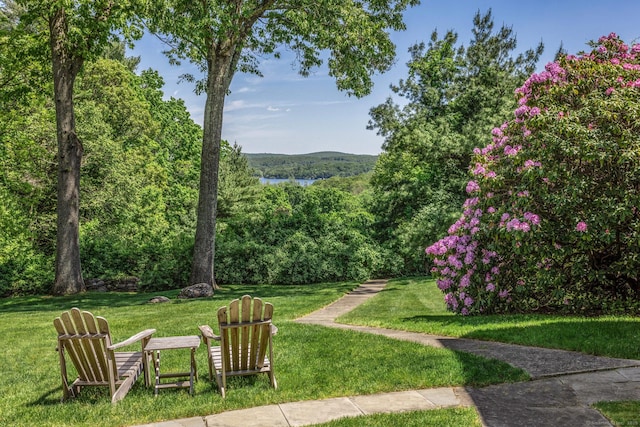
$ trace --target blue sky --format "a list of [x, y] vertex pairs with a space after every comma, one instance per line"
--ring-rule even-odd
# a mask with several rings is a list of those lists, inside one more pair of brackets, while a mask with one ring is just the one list
[[[263, 60], [260, 67], [265, 77], [236, 74], [231, 85], [231, 92], [226, 101], [223, 131], [223, 138], [232, 143], [237, 142], [246, 153], [272, 153], [295, 154], [322, 151], [336, 151], [359, 154], [380, 154], [383, 141], [374, 131], [366, 129], [371, 108], [384, 102], [391, 93], [389, 85], [407, 76], [406, 62], [409, 58], [408, 48], [418, 42], [427, 41], [435, 28], [441, 35], [451, 28], [459, 34], [458, 42], [468, 46], [471, 36], [472, 20], [475, 12], [492, 10], [496, 31], [503, 24], [512, 27], [518, 39], [518, 52], [536, 46], [541, 40], [545, 46], [545, 52], [538, 65], [539, 70], [552, 60], [561, 43], [570, 54], [587, 49], [586, 42], [615, 31], [627, 42], [640, 41], [640, 0], [548, 0], [528, 1], [506, 0], [422, 0], [421, 5], [410, 9], [405, 13], [406, 31], [391, 34], [397, 49], [397, 62], [389, 72], [375, 77], [375, 86], [371, 94], [359, 99], [338, 91], [325, 66], [317, 69], [307, 78], [300, 77], [289, 59]], [[195, 70], [186, 63], [179, 67], [170, 65], [162, 53], [163, 45], [152, 36], [145, 36], [130, 54], [141, 56], [140, 70], [151, 68], [158, 70], [165, 80], [164, 95], [183, 99], [196, 123], [202, 123], [205, 98], [193, 94], [193, 85], [186, 82], [178, 83], [179, 75]]]

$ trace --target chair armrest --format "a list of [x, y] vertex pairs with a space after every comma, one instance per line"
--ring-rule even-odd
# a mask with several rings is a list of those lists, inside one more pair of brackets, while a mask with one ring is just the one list
[[220, 341], [220, 336], [215, 335], [213, 332], [212, 328], [208, 325], [202, 325], [198, 327], [201, 332], [203, 338], [208, 345], [211, 339], [212, 340]]
[[156, 329], [148, 329], [138, 333], [122, 342], [115, 344], [113, 344], [107, 347], [110, 350], [115, 350], [119, 348], [127, 346], [142, 340], [150, 337], [154, 333], [156, 332]]
[[271, 324], [271, 335], [274, 336], [276, 335], [278, 331], [278, 327], [274, 326], [276, 325]]

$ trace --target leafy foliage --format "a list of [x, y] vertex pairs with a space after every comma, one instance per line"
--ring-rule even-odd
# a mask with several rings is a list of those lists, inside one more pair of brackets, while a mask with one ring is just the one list
[[541, 45], [514, 58], [510, 55], [516, 47], [516, 39], [511, 28], [504, 26], [495, 32], [490, 9], [486, 14], [477, 13], [474, 18], [473, 38], [468, 47], [458, 46], [458, 35], [450, 30], [441, 39], [435, 30], [428, 44], [420, 43], [410, 48], [411, 58], [408, 64], [408, 77], [391, 87], [393, 93], [407, 100], [400, 106], [390, 96], [385, 103], [371, 109], [370, 126], [386, 139], [372, 178], [373, 200], [371, 208], [376, 218], [375, 230], [379, 240], [400, 257], [402, 266], [398, 273], [425, 273], [423, 248], [443, 236], [450, 221], [459, 215], [459, 207], [465, 198], [464, 189], [467, 178], [467, 167], [471, 159], [473, 147], [487, 145], [490, 139], [489, 132], [495, 123], [506, 120], [510, 111], [515, 107], [513, 92], [532, 71], [542, 50]]
[[377, 246], [368, 235], [367, 231], [372, 219], [354, 195], [335, 188], [314, 185], [306, 187], [288, 183], [275, 186], [269, 185], [262, 187], [255, 211], [233, 217], [221, 224], [217, 240], [218, 276], [219, 283], [263, 283], [296, 284], [346, 280], [365, 280], [380, 268], [381, 255]]
[[426, 250], [435, 257], [439, 285], [451, 310], [464, 314], [523, 311], [588, 313], [637, 311], [640, 294], [640, 248], [638, 237], [640, 226], [640, 140], [639, 135], [640, 43], [629, 47], [613, 33], [592, 44], [592, 52], [564, 56], [547, 65], [544, 72], [532, 75], [518, 91], [520, 98], [514, 118], [493, 131], [493, 142], [482, 149], [476, 149], [471, 167], [473, 178], [465, 187], [469, 194], [462, 217], [450, 228], [448, 236]]
[[[80, 222], [80, 241], [84, 276], [91, 278], [116, 278], [135, 275], [141, 278], [145, 287], [175, 287], [185, 284], [184, 271], [188, 270], [194, 225], [201, 128], [192, 121], [183, 102], [175, 99], [163, 100], [162, 79], [151, 69], [137, 76], [131, 71], [131, 61], [100, 60], [88, 63], [77, 82], [76, 113], [85, 151], [82, 164]], [[56, 245], [56, 165], [55, 117], [52, 103], [35, 92], [18, 104], [2, 96], [0, 144], [0, 188], [2, 236], [0, 240], [0, 295], [49, 292], [53, 279], [53, 262]]]
[[50, 103], [45, 99], [34, 94], [28, 104], [15, 104], [10, 100], [0, 103], [4, 108], [0, 108], [0, 227], [0, 295], [24, 292], [40, 292], [46, 289], [46, 284], [50, 284], [53, 278], [52, 269], [55, 246], [56, 221], [55, 212], [55, 152], [56, 148], [54, 116]]
[[[106, 55], [120, 60], [103, 58], [87, 63], [76, 84], [78, 129], [84, 143], [82, 170], [80, 220], [80, 245], [84, 277], [112, 279], [138, 276], [144, 289], [166, 289], [186, 286], [193, 249], [202, 129], [192, 121], [182, 100], [163, 99], [161, 76], [151, 69], [136, 75], [130, 69], [135, 62], [118, 54], [119, 47]], [[367, 236], [372, 219], [361, 203], [368, 179], [360, 177], [341, 183], [334, 178], [308, 188], [289, 185], [278, 187], [260, 185], [239, 146], [230, 146], [224, 141], [221, 151], [218, 214], [220, 218], [218, 250], [223, 268], [222, 282], [273, 283], [309, 283], [346, 278], [364, 280], [380, 269], [381, 257], [378, 246]], [[5, 231], [0, 238], [0, 295], [48, 292], [52, 283], [56, 236], [56, 163], [55, 119], [52, 104], [45, 98], [32, 97], [31, 101], [1, 110], [0, 159], [0, 224]]]
[[[188, 192], [189, 184], [176, 175], [188, 160], [192, 169], [197, 163], [197, 156], [190, 159], [179, 159], [182, 154], [173, 148], [176, 141], [167, 136], [186, 113], [183, 105], [171, 101], [159, 102], [162, 96], [153, 74], [146, 73], [140, 78], [131, 73], [125, 64], [108, 60], [100, 60], [89, 65], [78, 85], [81, 101], [78, 106], [79, 115], [89, 127], [81, 127], [85, 140], [82, 189], [85, 202], [82, 207], [81, 244], [84, 272], [87, 277], [118, 277], [134, 275], [140, 277], [144, 286], [165, 287], [185, 282], [183, 273], [188, 262], [189, 239], [184, 234], [192, 230], [179, 222], [193, 225], [193, 208], [193, 192]], [[181, 128], [184, 132], [178, 142], [183, 146], [198, 144], [200, 135], [195, 124], [191, 123], [191, 130], [183, 119]]]
[[266, 56], [281, 57], [278, 48], [287, 48], [294, 52], [301, 76], [307, 76], [312, 68], [323, 64], [323, 57], [328, 53], [327, 65], [330, 75], [335, 78], [338, 89], [359, 97], [369, 94], [373, 85], [372, 74], [390, 69], [395, 56], [395, 46], [391, 41], [389, 31], [405, 29], [401, 14], [409, 6], [418, 4], [418, 0], [353, 1], [339, 2], [332, 0], [309, 0], [249, 2], [241, 1], [196, 3], [179, 0], [152, 0], [147, 3], [147, 23], [150, 30], [164, 38], [170, 48], [166, 52], [174, 64], [186, 59], [197, 65], [204, 77], [188, 75], [184, 79], [196, 82], [196, 92], [206, 93], [200, 180], [193, 262], [190, 279], [191, 283], [207, 283], [215, 286], [215, 247], [221, 142], [224, 102], [234, 75], [238, 71], [260, 75], [259, 60]]

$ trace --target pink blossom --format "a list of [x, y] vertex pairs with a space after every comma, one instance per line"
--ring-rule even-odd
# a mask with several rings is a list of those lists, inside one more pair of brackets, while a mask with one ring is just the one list
[[541, 165], [541, 163], [537, 161], [535, 161], [531, 159], [527, 159], [524, 164], [524, 167], [527, 168], [536, 167], [540, 167]]
[[530, 109], [529, 107], [525, 105], [522, 105], [516, 109], [514, 113], [516, 117], [521, 117], [528, 113]]
[[477, 182], [473, 181], [469, 181], [466, 187], [466, 192], [469, 194], [476, 192], [480, 190], [480, 187]]
[[486, 287], [486, 290], [490, 292], [493, 292], [495, 289], [495, 285], [492, 283], [488, 283]]
[[479, 201], [480, 200], [476, 197], [472, 198], [467, 199], [463, 205], [463, 208], [465, 208], [477, 205]]
[[454, 255], [450, 255], [447, 259], [448, 264], [455, 267], [460, 270], [463, 266], [462, 262], [456, 257]]
[[516, 218], [512, 218], [506, 225], [506, 229], [509, 231], [518, 230], [520, 226], [520, 220]]
[[445, 302], [454, 309], [456, 309], [458, 305], [458, 303], [453, 293], [449, 293], [445, 295]]
[[623, 69], [628, 70], [636, 71], [640, 70], [640, 64], [632, 64], [627, 63], [623, 64]]
[[465, 256], [464, 262], [466, 265], [470, 265], [473, 264], [475, 257], [473, 252], [467, 252]]
[[504, 154], [508, 156], [513, 156], [517, 155], [518, 151], [523, 147], [519, 146], [515, 146], [513, 147], [509, 145], [506, 145], [504, 149]]
[[482, 164], [478, 163], [476, 163], [476, 165], [472, 172], [475, 175], [480, 175], [485, 173], [485, 169]]
[[587, 230], [587, 225], [585, 222], [581, 221], [579, 222], [578, 222], [575, 229], [579, 232], [586, 232]]
[[539, 225], [540, 221], [540, 220], [539, 216], [533, 213], [529, 212], [525, 212], [524, 217], [524, 219], [530, 222], [534, 225]]
[[439, 289], [444, 291], [450, 288], [453, 282], [451, 279], [438, 279], [436, 282]]

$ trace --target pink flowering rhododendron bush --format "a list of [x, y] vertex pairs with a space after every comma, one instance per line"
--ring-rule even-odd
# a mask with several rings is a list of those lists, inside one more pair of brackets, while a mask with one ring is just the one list
[[626, 45], [614, 33], [591, 44], [593, 51], [575, 56], [567, 55], [546, 66], [543, 72], [532, 75], [516, 93], [520, 101], [512, 120], [493, 130], [493, 142], [485, 148], [476, 148], [470, 171], [472, 177], [466, 188], [468, 195], [461, 218], [450, 227], [448, 236], [429, 247], [426, 252], [434, 257], [434, 273], [450, 310], [463, 314], [522, 312], [560, 312], [594, 314], [610, 312], [639, 312], [640, 299], [640, 44]]

